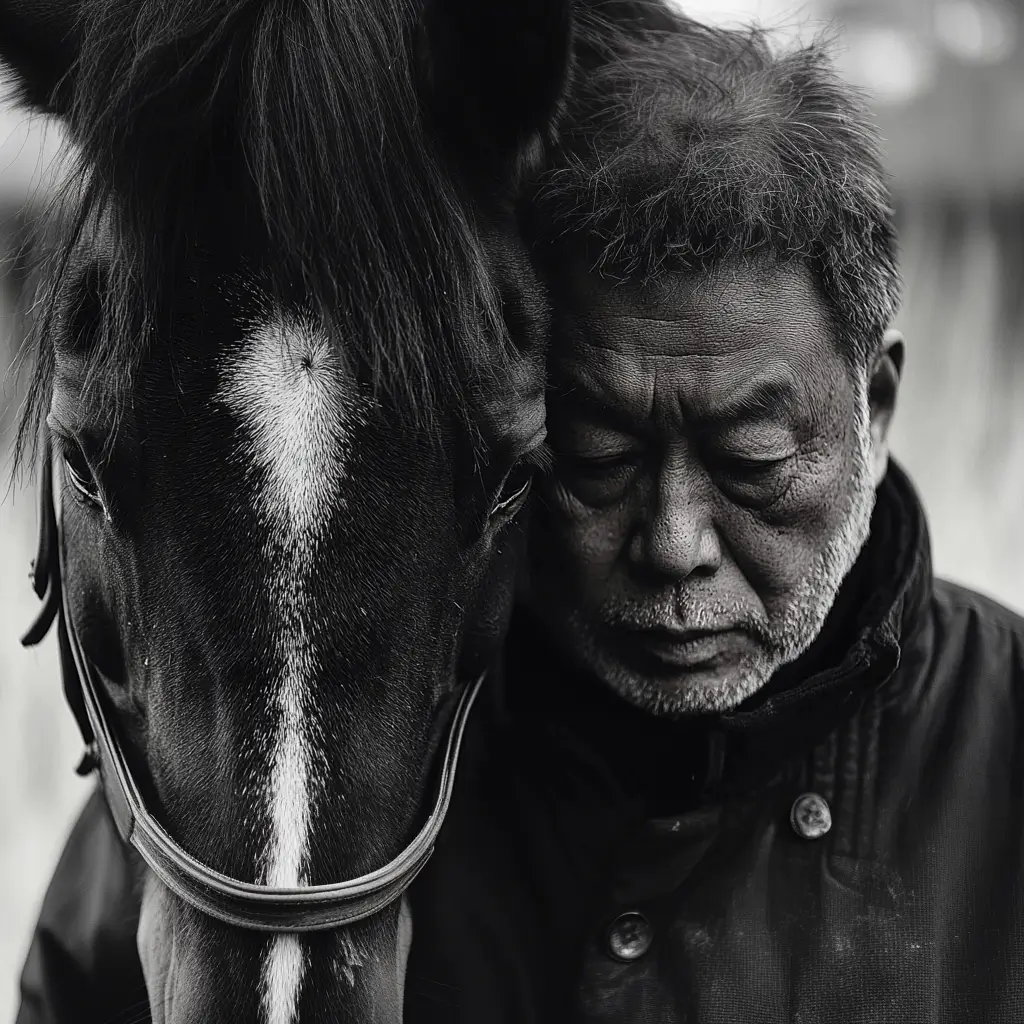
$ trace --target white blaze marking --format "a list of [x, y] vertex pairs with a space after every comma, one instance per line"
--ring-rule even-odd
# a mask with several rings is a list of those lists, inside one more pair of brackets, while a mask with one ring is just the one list
[[[296, 317], [278, 317], [259, 326], [248, 337], [240, 354], [226, 370], [220, 393], [221, 400], [239, 417], [245, 429], [244, 454], [249, 464], [261, 473], [255, 507], [265, 531], [264, 549], [271, 567], [270, 588], [276, 613], [275, 652], [281, 669], [270, 694], [270, 707], [277, 717], [266, 797], [273, 836], [262, 866], [263, 885], [292, 887], [307, 884], [306, 866], [312, 785], [318, 781], [316, 755], [308, 713], [309, 684], [316, 668], [316, 653], [310, 637], [307, 586], [312, 572], [315, 547], [339, 498], [351, 442], [351, 425], [360, 419], [365, 406], [322, 330]], [[296, 1012], [306, 965], [299, 936], [281, 935], [271, 941], [263, 975], [263, 1000], [267, 1024], [290, 1024]]]
[[267, 1024], [291, 1024], [296, 1012], [305, 964], [299, 935], [283, 934], [272, 938], [263, 976], [263, 998]]

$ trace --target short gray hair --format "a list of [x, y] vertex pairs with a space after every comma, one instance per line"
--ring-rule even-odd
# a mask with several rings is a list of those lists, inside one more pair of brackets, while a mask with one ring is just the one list
[[[551, 163], [531, 195], [527, 227], [540, 246], [541, 260], [583, 239], [599, 270], [635, 280], [669, 272], [701, 271], [726, 258], [763, 255], [808, 266], [834, 320], [840, 348], [853, 364], [865, 364], [877, 351], [899, 305], [900, 283], [893, 215], [875, 127], [858, 92], [839, 78], [823, 41], [776, 55], [764, 31], [713, 29], [683, 17], [668, 16], [656, 30], [622, 35], [612, 46], [605, 40], [597, 62], [577, 78]], [[583, 22], [578, 33], [585, 48], [589, 32], [608, 34], [608, 25]]]

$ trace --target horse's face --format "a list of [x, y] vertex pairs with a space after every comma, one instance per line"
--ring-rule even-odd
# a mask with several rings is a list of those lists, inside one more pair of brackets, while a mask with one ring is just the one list
[[[257, 287], [212, 287], [180, 294], [180, 307], [194, 312], [139, 365], [132, 393], [115, 427], [107, 414], [112, 405], [85, 387], [93, 357], [87, 317], [58, 349], [48, 422], [58, 461], [68, 594], [78, 637], [99, 673], [164, 826], [191, 854], [231, 876], [274, 886], [322, 884], [359, 875], [388, 861], [418, 825], [436, 712], [469, 657], [479, 665], [487, 652], [465, 650], [481, 636], [472, 618], [480, 604], [504, 605], [507, 560], [491, 559], [528, 490], [530, 454], [543, 439], [543, 378], [535, 354], [520, 358], [515, 389], [506, 377], [492, 382], [486, 466], [472, 472], [473, 444], [458, 421], [442, 422], [436, 440], [417, 427], [388, 396], [375, 397], [363, 374], [311, 315], [275, 309]], [[229, 960], [239, 982], [262, 972], [268, 998], [288, 1000], [297, 983], [298, 940], [242, 940], [233, 930], [195, 920], [196, 914], [153, 888], [147, 920], [177, 942], [145, 934], [151, 980], [173, 968], [188, 981], [188, 997], [211, 1014], [210, 997], [237, 999], [240, 988], [224, 985], [220, 950], [226, 942], [241, 952]], [[330, 950], [341, 973], [368, 985], [380, 942], [351, 934], [313, 945]], [[185, 921], [201, 939], [196, 945], [179, 938]], [[217, 1019], [230, 1019], [217, 1001]]]
[[[435, 5], [431, 29], [412, 47], [372, 5], [361, 5], [348, 48], [368, 40], [416, 66], [387, 73], [423, 86], [397, 98], [423, 105], [382, 126], [376, 156], [424, 162], [401, 178], [411, 197], [373, 181], [369, 156], [328, 188], [311, 177], [317, 142], [300, 141], [298, 183], [317, 193], [326, 221], [348, 231], [327, 271], [301, 239], [275, 259], [280, 233], [266, 199], [293, 192], [285, 150], [257, 126], [259, 146], [187, 163], [198, 208], [162, 261], [151, 259], [146, 202], [130, 192], [161, 164], [131, 152], [131, 132], [153, 116], [142, 80], [108, 166], [89, 115], [109, 52], [87, 42], [78, 69], [93, 94], [83, 99], [55, 56], [48, 77], [40, 77], [40, 22], [12, 20], [4, 43], [37, 102], [67, 110], [105, 192], [106, 241], [82, 248], [61, 279], [60, 309], [44, 360], [60, 496], [65, 585], [73, 627], [105, 693], [145, 797], [168, 832], [194, 857], [237, 879], [278, 887], [324, 884], [360, 875], [391, 859], [416, 831], [436, 741], [438, 712], [469, 665], [478, 671], [500, 639], [510, 591], [507, 527], [526, 497], [531, 455], [543, 441], [543, 301], [514, 230], [509, 201], [523, 149], [550, 114], [567, 53], [550, 39], [568, 23], [558, 4], [537, 5], [543, 61], [523, 59], [523, 110], [516, 109], [507, 51], [492, 83], [476, 41], [444, 35], [444, 4]], [[344, 932], [269, 937], [223, 925], [190, 908], [149, 876], [138, 937], [155, 1020], [398, 1020], [402, 971], [398, 905]], [[126, 42], [113, 61], [134, 74], [154, 56], [130, 51], [147, 32], [116, 24], [137, 15], [138, 5], [104, 0], [108, 32], [121, 31]], [[155, 2], [143, 15], [182, 43], [216, 4], [171, 13]], [[249, 29], [247, 58], [265, 73], [279, 40], [264, 24]], [[477, 144], [457, 141], [479, 120], [501, 116], [502, 127]], [[336, 146], [339, 161], [368, 143], [367, 132], [353, 131]], [[445, 84], [444, 75], [467, 45], [466, 80]], [[165, 274], [159, 303], [142, 294], [154, 266]], [[517, 342], [510, 347], [495, 312], [499, 294]], [[345, 135], [350, 121], [319, 114], [311, 119]], [[220, 70], [249, 85], [231, 50]], [[184, 198], [179, 185], [164, 182], [158, 205]], [[462, 93], [473, 98], [463, 133], [455, 113]], [[128, 367], [132, 325], [148, 332]], [[266, 4], [291, 31], [290, 5]], [[456, 3], [460, 34], [475, 6]], [[209, 173], [227, 167], [227, 187]]]

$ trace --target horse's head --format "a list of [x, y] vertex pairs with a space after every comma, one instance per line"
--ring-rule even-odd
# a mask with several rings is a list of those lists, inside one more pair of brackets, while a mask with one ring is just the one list
[[[331, 884], [378, 869], [409, 844], [433, 798], [429, 770], [466, 665], [485, 664], [506, 612], [509, 579], [494, 568], [507, 526], [526, 496], [531, 458], [542, 443], [544, 302], [516, 236], [512, 202], [559, 98], [569, 50], [569, 2], [509, 0], [351, 0], [88, 0], [24, 0], [0, 13], [0, 48], [28, 102], [64, 119], [82, 167], [68, 186], [41, 314], [32, 407], [45, 416], [54, 457], [66, 625], [150, 812], [188, 856], [239, 882], [274, 888]], [[139, 944], [156, 1021], [399, 1020], [402, 1000], [398, 900], [346, 929], [270, 935], [225, 924], [146, 874]]]

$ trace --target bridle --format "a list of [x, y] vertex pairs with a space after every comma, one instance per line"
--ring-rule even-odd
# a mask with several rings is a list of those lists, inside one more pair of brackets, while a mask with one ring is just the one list
[[433, 810], [414, 839], [391, 862], [365, 875], [344, 882], [291, 888], [262, 886], [237, 880], [212, 869], [181, 848], [147, 809], [130, 770], [115, 730], [104, 713], [102, 692], [78, 639], [62, 583], [64, 554], [59, 522], [54, 506], [52, 456], [47, 443], [41, 485], [41, 514], [39, 547], [33, 567], [33, 586], [44, 607], [21, 642], [28, 647], [40, 642], [56, 619], [64, 690], [86, 744], [86, 755], [78, 770], [84, 775], [98, 768], [106, 800], [122, 840], [134, 848], [157, 877], [180, 898], [199, 911], [227, 924], [263, 932], [310, 932], [343, 927], [372, 916], [400, 898], [418, 875], [430, 856], [449, 807], [460, 749], [468, 717], [486, 674], [464, 686], [453, 713], [443, 751]]

